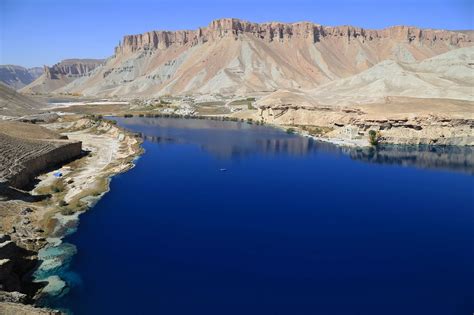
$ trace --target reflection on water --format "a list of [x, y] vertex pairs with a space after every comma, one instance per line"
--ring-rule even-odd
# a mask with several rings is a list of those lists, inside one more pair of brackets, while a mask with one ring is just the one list
[[[348, 155], [351, 159], [372, 163], [397, 165], [436, 169], [443, 169], [470, 173], [474, 173], [474, 150], [470, 147], [386, 145], [375, 148], [361, 148], [339, 147], [329, 143], [314, 140], [310, 138], [289, 134], [274, 128], [263, 126], [251, 125], [244, 122], [229, 122], [209, 120], [162, 118], [115, 118], [124, 126], [138, 133], [144, 140], [157, 143], [187, 143], [198, 145], [204, 150], [221, 159], [237, 158], [255, 154], [263, 154], [268, 155], [285, 154], [300, 156], [322, 152], [337, 155]], [[191, 135], [189, 129], [194, 129]], [[250, 133], [241, 131], [255, 131]], [[209, 137], [211, 131], [213, 136]]]
[[347, 151], [351, 158], [356, 160], [360, 160], [372, 163], [400, 165], [434, 169], [442, 169], [465, 172], [474, 174], [474, 152], [472, 147], [444, 146], [418, 146], [396, 145], [387, 145], [376, 148], [351, 149]]

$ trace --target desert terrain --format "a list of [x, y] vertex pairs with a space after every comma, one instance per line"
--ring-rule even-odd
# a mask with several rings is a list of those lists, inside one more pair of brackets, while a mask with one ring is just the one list
[[[32, 303], [38, 299], [49, 283], [32, 284], [28, 275], [38, 262], [38, 251], [61, 240], [66, 229], [77, 222], [77, 216], [92, 206], [109, 188], [110, 177], [131, 168], [134, 160], [142, 153], [140, 137], [116, 126], [109, 116], [172, 117], [229, 120], [273, 126], [344, 146], [368, 147], [380, 144], [455, 146], [474, 146], [474, 33], [399, 26], [378, 30], [349, 26], [330, 27], [307, 22], [291, 23], [254, 23], [237, 19], [218, 19], [196, 30], [170, 31], [155, 31], [125, 36], [107, 59], [68, 59], [39, 71], [8, 67], [7, 86], [0, 83], [0, 199], [0, 279], [4, 284], [0, 289], [0, 312], [13, 315], [19, 312], [14, 302]], [[56, 314], [25, 307], [23, 314]]]

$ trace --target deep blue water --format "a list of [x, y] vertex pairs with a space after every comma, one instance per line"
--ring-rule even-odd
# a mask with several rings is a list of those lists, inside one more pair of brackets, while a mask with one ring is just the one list
[[118, 120], [121, 125], [143, 134], [145, 152], [132, 170], [113, 178], [110, 192], [91, 210], [81, 216], [78, 231], [66, 240], [78, 247], [70, 268], [82, 279], [73, 286], [69, 294], [53, 305], [70, 309], [76, 314], [372, 314], [428, 314], [432, 315], [471, 314], [474, 310], [474, 184], [472, 152], [453, 149], [388, 148], [377, 151], [342, 149], [269, 128], [239, 123], [193, 120], [133, 118]]

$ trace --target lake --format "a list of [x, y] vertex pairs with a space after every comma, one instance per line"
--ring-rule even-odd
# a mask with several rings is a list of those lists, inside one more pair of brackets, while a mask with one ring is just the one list
[[78, 231], [65, 239], [78, 249], [68, 268], [71, 291], [61, 299], [50, 302], [50, 306], [66, 308], [77, 314], [382, 314], [471, 314], [474, 309], [474, 153], [470, 148], [388, 146], [377, 149], [347, 149], [291, 134], [272, 128], [244, 123], [203, 120], [134, 117], [117, 119], [120, 125], [142, 135], [145, 152], [132, 170], [113, 178], [110, 191], [92, 209], [81, 216]]

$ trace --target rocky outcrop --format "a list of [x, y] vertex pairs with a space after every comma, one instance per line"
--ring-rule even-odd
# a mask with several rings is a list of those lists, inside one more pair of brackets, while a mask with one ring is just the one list
[[87, 76], [95, 69], [103, 64], [105, 60], [97, 59], [66, 59], [50, 67], [45, 65], [43, 69], [44, 73], [41, 76], [31, 83], [19, 90], [22, 92], [33, 94], [38, 94], [48, 93], [58, 89], [70, 83], [79, 78]]
[[0, 302], [0, 314], [5, 315], [60, 315], [64, 313], [54, 310], [41, 308], [37, 308], [30, 305], [26, 305], [17, 303], [4, 302]]
[[53, 67], [44, 66], [44, 71], [46, 78], [51, 79], [58, 79], [63, 76], [70, 77], [80, 77], [85, 75], [99, 66], [103, 64], [104, 60], [94, 59], [68, 59], [60, 62], [52, 66]]
[[[28, 288], [29, 282], [24, 279], [27, 274], [34, 269], [37, 263], [37, 258], [35, 253], [22, 248], [12, 241], [8, 235], [0, 234], [0, 291], [13, 292], [20, 292], [23, 294], [31, 293]], [[0, 294], [0, 301], [26, 302], [26, 296], [22, 296], [21, 294], [5, 294]]]

